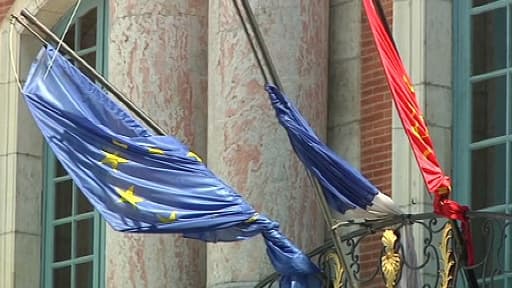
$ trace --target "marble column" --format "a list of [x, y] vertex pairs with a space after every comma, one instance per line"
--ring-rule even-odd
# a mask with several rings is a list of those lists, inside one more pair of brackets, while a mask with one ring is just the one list
[[[110, 21], [111, 27], [109, 43], [109, 79], [171, 135], [175, 136], [190, 146], [193, 151], [206, 159], [206, 147], [207, 35], [207, 20], [208, 4], [206, 0], [152, 0], [148, 1], [130, 0], [110, 0]], [[106, 241], [106, 275], [107, 287], [171, 287], [176, 288], [205, 287], [205, 244], [200, 241], [185, 239], [177, 235], [139, 235], [118, 233], [108, 229]]]
[[[211, 169], [233, 186], [259, 211], [280, 222], [282, 230], [303, 250], [309, 250], [321, 244], [324, 239], [324, 223], [314, 193], [303, 168], [293, 152], [283, 128], [279, 126], [266, 94], [263, 89], [263, 81], [232, 1], [211, 0], [209, 8], [208, 75], [208, 164]], [[328, 29], [329, 1], [283, 0], [279, 1], [250, 1], [286, 91], [318, 133], [325, 138], [327, 127], [327, 87]], [[269, 263], [262, 239], [258, 238], [234, 243], [207, 244], [207, 287], [253, 287], [255, 283], [273, 271]]]

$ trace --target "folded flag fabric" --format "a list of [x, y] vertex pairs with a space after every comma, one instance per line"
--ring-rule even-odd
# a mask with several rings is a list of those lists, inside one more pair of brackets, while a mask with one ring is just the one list
[[[335, 210], [343, 214], [349, 212], [351, 217], [372, 218], [378, 218], [395, 214], [402, 214], [402, 212], [392, 199], [382, 193], [354, 167], [340, 157], [326, 145], [320, 139], [297, 109], [277, 87], [267, 84], [266, 89], [279, 122], [287, 132], [291, 144], [296, 154], [310, 173], [316, 178], [322, 189], [328, 203]], [[414, 244], [414, 237], [411, 225], [404, 225], [403, 230], [403, 236], [401, 240], [408, 263], [415, 267], [417, 262]], [[401, 287], [421, 287], [416, 270], [405, 267], [399, 285]]]
[[327, 201], [331, 207], [341, 213], [345, 213], [350, 210], [360, 213], [367, 212], [369, 217], [374, 216], [378, 217], [391, 214], [401, 214], [400, 209], [388, 196], [382, 193], [356, 169], [340, 157], [325, 144], [320, 139], [297, 109], [278, 88], [272, 85], [267, 85], [266, 89], [279, 122], [285, 129], [295, 152], [306, 168], [318, 181], [323, 190]]
[[[29, 109], [46, 140], [60, 162], [90, 202], [116, 231], [139, 233], [180, 233], [187, 237], [211, 242], [243, 240], [261, 233], [267, 245], [267, 252], [274, 267], [281, 275], [281, 287], [320, 287], [317, 266], [280, 232], [278, 223], [258, 213], [233, 189], [212, 173], [202, 162], [200, 158], [174, 137], [153, 135], [150, 131], [52, 47], [48, 46], [41, 50], [31, 68], [23, 93]], [[51, 60], [55, 55], [55, 60], [46, 76]]]

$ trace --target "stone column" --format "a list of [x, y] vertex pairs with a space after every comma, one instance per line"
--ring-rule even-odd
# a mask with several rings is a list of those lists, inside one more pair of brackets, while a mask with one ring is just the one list
[[360, 0], [339, 0], [330, 2], [329, 74], [329, 97], [328, 142], [329, 146], [350, 163], [356, 167], [360, 167], [361, 155], [361, 137], [360, 133], [361, 119], [361, 109], [360, 105], [361, 91], [361, 8], [362, 4]]
[[[393, 34], [402, 58], [411, 77], [432, 138], [434, 142], [435, 150], [444, 171], [449, 175], [451, 170], [452, 88], [452, 57], [450, 51], [452, 51], [452, 1], [438, 0], [394, 0], [394, 17]], [[424, 182], [397, 114], [394, 109], [392, 135], [393, 157], [392, 176], [393, 197], [406, 213], [432, 212], [432, 199], [426, 190]], [[423, 263], [425, 256], [420, 251], [424, 248], [420, 240], [429, 237], [427, 232], [418, 225], [414, 225], [418, 263]], [[432, 263], [424, 269], [423, 275], [424, 281], [428, 282], [429, 277], [437, 277], [437, 268]], [[439, 243], [439, 239], [433, 239], [433, 243]]]
[[[0, 189], [0, 240], [0, 287], [12, 288], [28, 284], [17, 274], [23, 271], [28, 272], [18, 264], [23, 260], [21, 253], [27, 258], [26, 266], [37, 269], [32, 274], [37, 274], [37, 278], [28, 277], [37, 284], [39, 273], [37, 262], [41, 251], [33, 244], [39, 244], [41, 239], [40, 214], [40, 193], [30, 193], [41, 191], [41, 139], [34, 138], [31, 142], [22, 132], [23, 128], [33, 124], [27, 111], [22, 101], [13, 71], [12, 64], [17, 71], [19, 67], [20, 39], [17, 29], [13, 31], [12, 43], [14, 63], [10, 61], [9, 43], [10, 39], [7, 24], [0, 34], [0, 43], [5, 44], [0, 46], [0, 64], [2, 68], [0, 74], [0, 92], [2, 96], [0, 100]], [[29, 213], [23, 216], [22, 212]], [[25, 251], [18, 249], [25, 248]]]
[[[111, 26], [109, 46], [109, 79], [170, 134], [185, 142], [192, 150], [206, 159], [206, 121], [207, 57], [207, 14], [208, 4], [206, 0], [152, 0], [148, 1], [128, 0], [110, 1], [110, 22]], [[185, 239], [177, 235], [139, 235], [118, 233], [108, 229], [106, 241], [106, 275], [107, 287], [205, 287], [205, 244], [199, 241]]]
[[[309, 250], [324, 242], [324, 224], [315, 195], [303, 168], [291, 148], [285, 131], [278, 123], [263, 87], [263, 81], [232, 2], [212, 0], [210, 4], [209, 21], [208, 142], [208, 165], [217, 174], [233, 186], [259, 211], [280, 222], [282, 230], [303, 250]], [[284, 0], [280, 1], [250, 1], [286, 91], [318, 133], [324, 138], [327, 130], [327, 107], [328, 1]], [[233, 243], [208, 244], [207, 287], [254, 287], [255, 283], [273, 271], [269, 263], [262, 239], [254, 239]]]
[[[431, 135], [433, 139], [437, 156], [445, 173], [450, 174], [451, 164], [451, 148], [452, 90], [451, 86], [452, 72], [452, 56], [448, 51], [452, 51], [452, 5], [451, 1], [437, 0], [430, 1], [396, 0], [394, 4], [394, 37], [407, 70], [410, 74]], [[399, 118], [395, 111], [393, 118], [393, 197], [403, 208], [408, 213], [419, 213], [432, 210], [431, 198], [426, 191], [424, 183]]]

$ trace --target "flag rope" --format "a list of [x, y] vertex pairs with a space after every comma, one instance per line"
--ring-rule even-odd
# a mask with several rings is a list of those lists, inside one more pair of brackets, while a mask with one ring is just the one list
[[[61, 38], [58, 42], [58, 44], [56, 48], [56, 51], [60, 51], [59, 50], [70, 27], [77, 12], [82, 0], [77, 0], [77, 1], [68, 21], [62, 34]], [[57, 54], [55, 54], [51, 60], [47, 69], [43, 77], [46, 78], [55, 60], [55, 58]]]
[[23, 88], [22, 87], [21, 82], [15, 63], [14, 53], [13, 42], [14, 42], [13, 33], [15, 27], [14, 18], [11, 18], [11, 20], [9, 30], [9, 53], [11, 68], [15, 78], [16, 83], [19, 89], [19, 92], [22, 92]]

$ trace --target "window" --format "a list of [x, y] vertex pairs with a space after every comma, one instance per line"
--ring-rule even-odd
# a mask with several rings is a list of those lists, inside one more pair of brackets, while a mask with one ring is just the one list
[[[511, 83], [512, 79], [512, 0], [456, 0], [454, 4], [454, 144], [454, 193], [457, 199], [470, 205], [473, 210], [482, 209], [497, 212], [512, 213], [512, 87]], [[501, 269], [509, 272], [512, 265], [512, 242], [509, 234], [499, 257], [495, 257], [499, 247], [493, 247], [493, 257], [503, 259], [494, 259]], [[512, 275], [498, 271], [498, 275], [494, 277], [494, 287], [509, 287], [512, 283]], [[475, 232], [475, 244], [485, 240], [482, 235]], [[477, 226], [483, 223], [473, 223], [474, 230], [482, 228]], [[476, 250], [477, 256], [482, 257], [485, 252]], [[510, 234], [510, 226], [505, 233]]]
[[454, 151], [455, 161], [455, 192], [460, 200], [471, 204], [473, 209], [485, 209], [502, 212], [512, 212], [511, 174], [512, 170], [512, 128], [511, 124], [512, 114], [512, 73], [511, 49], [512, 17], [512, 0], [495, 1], [483, 0], [461, 1], [455, 1], [454, 10], [456, 14], [455, 30], [454, 109], [455, 147]]
[[[46, 147], [45, 160], [45, 184], [43, 217], [44, 221], [43, 260], [43, 287], [61, 288], [95, 288], [104, 286], [103, 260], [104, 232], [105, 226], [98, 212], [96, 212], [71, 179], [48, 147]], [[105, 72], [104, 57], [104, 48], [105, 4], [103, 0], [83, 1], [82, 2], [64, 39], [67, 44], [71, 47], [92, 66], [96, 68], [100, 73]], [[58, 35], [62, 35], [71, 13], [64, 17], [54, 29]]]

